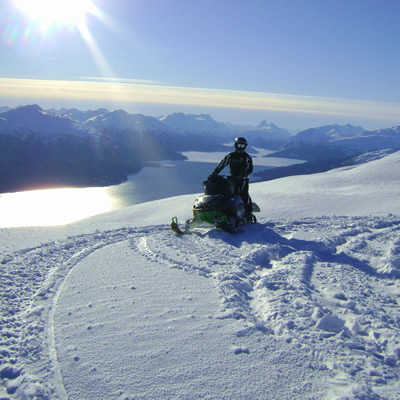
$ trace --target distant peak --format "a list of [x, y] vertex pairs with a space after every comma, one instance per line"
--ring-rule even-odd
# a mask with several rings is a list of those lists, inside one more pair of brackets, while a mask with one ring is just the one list
[[43, 111], [43, 110], [40, 106], [36, 104], [32, 104], [32, 105], [21, 106], [17, 107], [18, 110], [33, 111]]
[[163, 120], [173, 118], [186, 119], [184, 120], [195, 119], [200, 119], [198, 118], [205, 120], [214, 121], [212, 117], [208, 114], [203, 113], [199, 114], [186, 114], [182, 112], [176, 112], [168, 115], [164, 115], [160, 120]]
[[114, 111], [113, 111], [109, 114], [111, 114], [119, 116], [125, 116], [129, 114], [125, 111], [121, 109], [119, 109]]
[[263, 120], [257, 125], [256, 129], [264, 129], [277, 128], [277, 127], [274, 123], [270, 122], [270, 123], [265, 120]]

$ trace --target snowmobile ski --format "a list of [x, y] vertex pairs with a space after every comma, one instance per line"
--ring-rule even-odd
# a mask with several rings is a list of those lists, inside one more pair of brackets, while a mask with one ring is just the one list
[[182, 231], [179, 226], [177, 217], [173, 217], [171, 223], [171, 228], [175, 233], [180, 235], [187, 234], [191, 234], [191, 232], [186, 231]]
[[254, 202], [252, 202], [252, 212], [259, 212], [261, 211], [258, 205]]

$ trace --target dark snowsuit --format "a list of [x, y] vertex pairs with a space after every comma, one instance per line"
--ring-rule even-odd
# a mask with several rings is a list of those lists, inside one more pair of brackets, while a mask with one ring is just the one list
[[249, 194], [249, 181], [248, 176], [252, 173], [253, 169], [253, 164], [251, 156], [247, 153], [243, 151], [243, 152], [234, 151], [226, 155], [223, 159], [218, 165], [213, 172], [212, 175], [217, 175], [221, 171], [229, 164], [230, 174], [234, 183], [235, 194], [240, 195], [242, 198], [245, 205], [246, 210], [246, 214], [250, 215], [252, 211], [252, 201]]

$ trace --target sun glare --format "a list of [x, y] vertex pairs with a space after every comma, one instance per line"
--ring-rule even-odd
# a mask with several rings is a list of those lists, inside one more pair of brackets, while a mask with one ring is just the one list
[[102, 188], [63, 188], [61, 189], [55, 189], [37, 190], [13, 193], [0, 194], [0, 228], [8, 227], [31, 226], [41, 226], [62, 225], [95, 215], [107, 212], [113, 210], [115, 200]]
[[14, 0], [15, 6], [30, 20], [39, 26], [44, 31], [46, 31], [52, 27], [56, 26], [61, 27], [78, 27], [83, 24], [86, 15], [94, 10], [94, 6], [91, 0]]
[[[95, 4], [95, 0], [12, 0], [16, 10], [18, 10], [20, 30], [12, 28], [12, 34], [8, 39], [8, 43], [14, 43], [19, 37], [22, 43], [26, 44], [31, 41], [34, 42], [38, 32], [41, 37], [46, 36], [51, 37], [50, 33], [67, 30], [72, 31], [78, 31], [88, 47], [93, 57], [101, 72], [108, 76], [113, 75], [110, 68], [94, 38], [93, 34], [89, 30], [87, 22], [87, 16], [91, 15], [106, 24], [112, 25], [112, 19], [104, 14]], [[17, 22], [14, 26], [18, 26]]]

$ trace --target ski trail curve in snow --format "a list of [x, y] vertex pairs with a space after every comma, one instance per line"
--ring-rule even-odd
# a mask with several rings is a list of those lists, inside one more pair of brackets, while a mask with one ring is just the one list
[[[157, 240], [162, 236], [173, 241], [174, 237], [169, 232], [154, 230], [154, 232], [102, 248], [91, 254], [76, 266], [68, 278], [59, 297], [55, 319], [55, 328], [57, 340], [57, 352], [66, 390], [69, 399], [134, 398], [171, 398], [216, 397], [220, 398], [249, 397], [260, 398], [269, 392], [271, 396], [279, 392], [285, 397], [289, 395], [291, 387], [278, 388], [284, 378], [259, 385], [260, 377], [269, 372], [268, 358], [280, 359], [282, 364], [290, 364], [286, 368], [301, 368], [305, 361], [296, 354], [284, 351], [278, 346], [270, 344], [270, 353], [258, 345], [258, 340], [266, 334], [261, 330], [243, 343], [240, 332], [248, 328], [247, 322], [233, 319], [222, 321], [217, 316], [220, 302], [219, 293], [215, 289], [216, 279], [208, 279], [202, 267], [186, 268], [190, 261], [176, 264], [166, 255], [156, 255], [152, 238]], [[304, 374], [298, 374], [297, 383], [300, 384]]]
[[82, 260], [92, 252], [108, 244], [122, 240], [132, 234], [142, 231], [128, 228], [123, 228], [115, 231], [103, 232], [96, 232], [92, 234], [74, 236], [30, 248], [23, 249], [10, 254], [2, 255], [0, 266], [2, 274], [1, 289], [1, 309], [2, 315], [0, 336], [1, 342], [1, 354], [0, 377], [7, 393], [17, 398], [29, 396], [33, 398], [52, 399], [63, 398], [65, 394], [58, 371], [57, 358], [55, 353], [52, 320], [54, 302], [59, 289], [68, 273]]

